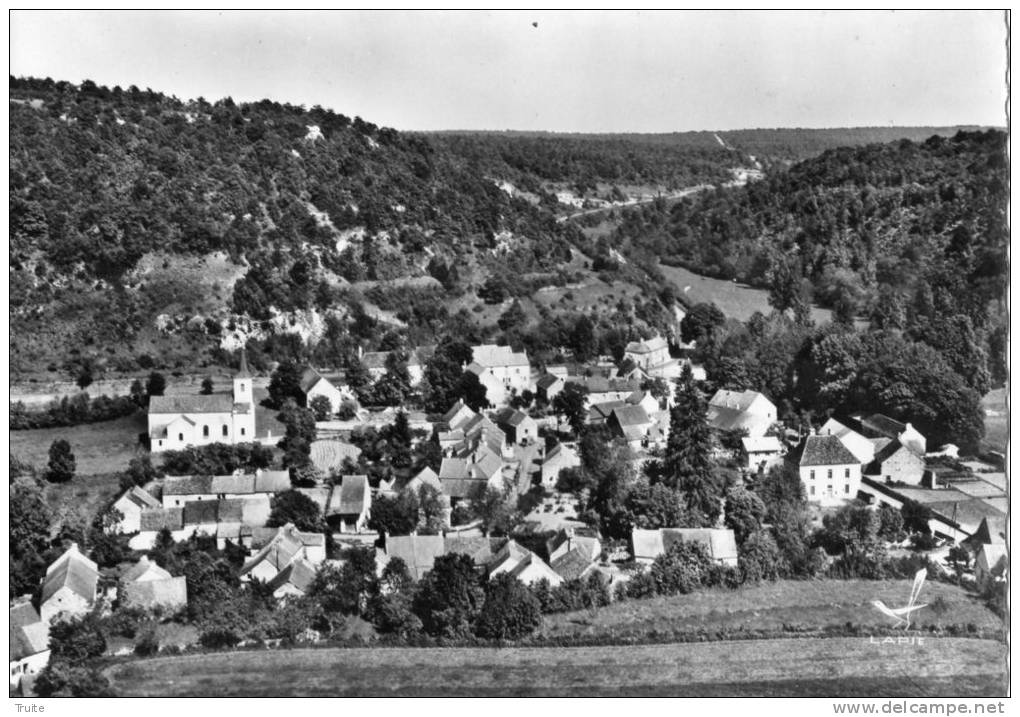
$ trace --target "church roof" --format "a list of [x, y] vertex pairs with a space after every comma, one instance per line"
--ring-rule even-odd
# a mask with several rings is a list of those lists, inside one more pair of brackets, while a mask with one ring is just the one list
[[246, 350], [242, 348], [241, 353], [239, 368], [234, 378], [251, 378], [252, 376], [251, 372], [250, 372], [247, 360]]
[[148, 414], [194, 414], [231, 413], [234, 408], [233, 396], [229, 393], [218, 393], [207, 395], [194, 394], [188, 395], [153, 396], [149, 400]]

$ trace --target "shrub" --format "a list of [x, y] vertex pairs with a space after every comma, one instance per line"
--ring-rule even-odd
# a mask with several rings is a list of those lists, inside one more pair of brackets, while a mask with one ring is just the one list
[[664, 595], [687, 594], [702, 584], [711, 566], [711, 561], [703, 545], [692, 542], [677, 542], [670, 546], [666, 552], [656, 558], [651, 567], [650, 573], [655, 583], [656, 593]]
[[135, 642], [134, 651], [135, 654], [143, 657], [153, 655], [159, 652], [160, 644], [154, 628], [150, 627], [142, 631], [138, 636]]

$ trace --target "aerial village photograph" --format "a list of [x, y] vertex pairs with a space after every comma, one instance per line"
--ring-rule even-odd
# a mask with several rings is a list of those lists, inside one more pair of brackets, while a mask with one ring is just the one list
[[9, 633], [11, 713], [86, 708], [79, 698], [520, 698], [581, 697], [760, 698], [751, 704], [694, 700], [696, 711], [766, 707], [786, 698], [823, 698], [816, 712], [935, 712], [950, 697], [958, 714], [1001, 714], [1008, 694], [1009, 11], [74, 11], [14, 10], [9, 13]]

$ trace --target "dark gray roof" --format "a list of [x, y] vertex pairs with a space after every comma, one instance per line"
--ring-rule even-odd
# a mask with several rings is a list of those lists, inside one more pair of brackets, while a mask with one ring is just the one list
[[882, 414], [876, 413], [866, 418], [862, 421], [862, 425], [866, 428], [891, 438], [895, 438], [905, 431], [906, 425]]
[[232, 393], [217, 393], [209, 395], [192, 394], [186, 395], [154, 396], [150, 397], [148, 414], [176, 414], [229, 413], [235, 408]]
[[578, 548], [574, 548], [558, 558], [551, 563], [552, 569], [565, 580], [571, 580], [580, 578], [585, 571], [593, 564], [583, 549]]
[[184, 504], [184, 525], [213, 524], [217, 523], [218, 513], [218, 501], [212, 500], [206, 501], [189, 501]]
[[802, 466], [842, 465], [859, 463], [858, 459], [851, 453], [837, 436], [833, 435], [808, 436], [805, 441], [799, 463]]
[[216, 492], [212, 490], [213, 476], [168, 476], [165, 480], [163, 486], [163, 495], [190, 495], [213, 494]]
[[363, 475], [344, 475], [338, 488], [334, 487], [330, 502], [329, 515], [360, 515], [364, 509], [364, 497], [366, 493], [370, 493], [367, 476]]

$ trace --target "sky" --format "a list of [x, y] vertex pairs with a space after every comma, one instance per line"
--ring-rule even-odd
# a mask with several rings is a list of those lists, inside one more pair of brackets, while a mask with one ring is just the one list
[[10, 74], [80, 82], [84, 78], [109, 86], [151, 88], [183, 99], [232, 97], [236, 102], [263, 99], [325, 107], [399, 130], [500, 129], [582, 132], [659, 132], [775, 127], [1005, 125], [1005, 26], [1000, 11], [644, 12], [392, 12], [12, 11], [10, 17]]

